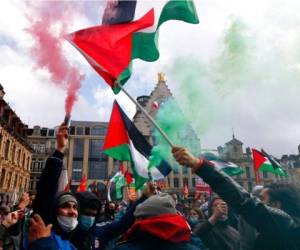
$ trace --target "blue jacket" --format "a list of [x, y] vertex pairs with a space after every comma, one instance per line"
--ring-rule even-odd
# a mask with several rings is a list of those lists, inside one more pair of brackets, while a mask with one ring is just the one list
[[118, 220], [110, 222], [97, 223], [91, 230], [87, 231], [83, 231], [78, 228], [71, 238], [71, 242], [80, 250], [102, 250], [107, 248], [109, 242], [119, 236], [126, 232], [131, 226], [134, 222], [135, 219], [133, 214], [137, 205], [143, 202], [147, 198], [143, 195], [139, 200], [129, 207], [124, 215]]

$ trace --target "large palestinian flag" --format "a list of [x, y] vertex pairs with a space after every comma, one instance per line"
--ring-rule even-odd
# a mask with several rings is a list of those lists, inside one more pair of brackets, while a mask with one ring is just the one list
[[115, 159], [122, 161], [129, 161], [131, 164], [135, 180], [136, 187], [140, 188], [150, 177], [154, 180], [162, 179], [170, 173], [171, 169], [170, 165], [165, 161], [161, 161], [159, 166], [149, 168], [149, 157], [151, 154], [152, 147], [127, 116], [116, 101], [114, 103], [109, 125], [104, 144], [103, 152]]
[[[115, 94], [121, 91], [115, 83], [116, 81], [123, 85], [131, 77], [131, 72], [132, 60], [138, 58], [151, 62], [159, 59], [158, 42], [158, 31], [160, 26], [167, 21], [172, 20], [179, 20], [195, 24], [199, 22], [194, 4], [192, 0], [168, 0], [165, 4], [160, 12], [153, 8], [146, 13], [142, 18], [132, 22], [128, 22], [134, 15], [135, 4], [125, 3], [121, 4], [122, 1], [116, 1], [114, 6], [108, 6], [104, 13], [103, 20], [103, 25], [89, 28], [72, 33], [66, 38], [79, 50], [89, 63], [97, 72], [112, 88]], [[126, 12], [129, 14], [124, 14]]]
[[252, 151], [253, 155], [253, 159], [254, 167], [256, 171], [265, 171], [270, 172], [277, 175], [282, 176], [287, 176], [287, 174], [286, 172], [278, 162], [275, 158], [269, 155], [265, 152], [262, 150], [263, 151], [259, 151], [253, 148]]

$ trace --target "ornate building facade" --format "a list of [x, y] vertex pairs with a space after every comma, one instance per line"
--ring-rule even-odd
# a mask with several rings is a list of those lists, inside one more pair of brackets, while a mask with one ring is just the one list
[[30, 170], [32, 155], [32, 149], [26, 140], [28, 127], [20, 119], [4, 99], [5, 91], [0, 83], [0, 193], [11, 193], [15, 192], [19, 193], [29, 190]]
[[[224, 147], [219, 146], [218, 149], [219, 157], [227, 161], [232, 162], [239, 166], [244, 170], [243, 174], [236, 176], [232, 176], [236, 181], [247, 190], [251, 192], [256, 183], [251, 150], [248, 146], [245, 153], [243, 147], [243, 142], [235, 138], [235, 135], [233, 134], [232, 138], [229, 142], [225, 143]], [[275, 181], [278, 177], [271, 173], [265, 172], [259, 172], [260, 180], [260, 185], [266, 185], [271, 183]]]
[[39, 126], [35, 126], [28, 130], [28, 142], [33, 149], [30, 180], [29, 190], [36, 190], [36, 185], [39, 180], [41, 173], [44, 168], [47, 158], [54, 152], [56, 145], [55, 129], [43, 128]]
[[[165, 75], [162, 73], [158, 73], [158, 82], [154, 89], [149, 96], [144, 95], [137, 98], [137, 100], [152, 117], [154, 117], [157, 111], [159, 106], [165, 102], [168, 98], [173, 98], [172, 94], [166, 83]], [[194, 190], [196, 183], [196, 177], [192, 174], [191, 169], [185, 168], [180, 167], [175, 161], [171, 161], [170, 163], [173, 169], [173, 170], [165, 180], [168, 191], [173, 192], [182, 192], [184, 185], [187, 185], [190, 190]], [[154, 128], [152, 124], [147, 118], [141, 111], [137, 110], [137, 111], [133, 118], [133, 122], [140, 131], [152, 145], [154, 144], [153, 131]], [[200, 140], [196, 134], [191, 127], [188, 127], [189, 133], [181, 136], [187, 136], [191, 138], [183, 138], [186, 139], [193, 140], [196, 148], [199, 148], [199, 154], [200, 152]]]

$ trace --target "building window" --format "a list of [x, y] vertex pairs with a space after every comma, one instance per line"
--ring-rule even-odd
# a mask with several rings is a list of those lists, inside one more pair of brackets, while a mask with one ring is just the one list
[[55, 141], [51, 141], [50, 144], [50, 149], [51, 151], [55, 149], [56, 143]]
[[75, 135], [75, 127], [73, 126], [72, 125], [69, 129], [70, 136], [71, 135]]
[[251, 178], [250, 167], [246, 167], [246, 176], [247, 178]]
[[84, 149], [84, 139], [81, 139], [78, 138], [74, 139], [74, 158], [81, 158], [83, 157]]
[[5, 178], [4, 180], [5, 176], [5, 169], [2, 169], [1, 174], [0, 186], [1, 188], [4, 186], [4, 182]]
[[89, 158], [100, 158], [102, 154], [103, 144], [103, 140], [101, 140], [91, 139], [89, 142]]
[[3, 136], [4, 135], [0, 134], [0, 153], [2, 148], [2, 142]]
[[27, 160], [27, 170], [29, 170], [30, 166], [30, 157], [28, 157]]
[[188, 168], [187, 167], [183, 167], [182, 169], [182, 173], [185, 174], [189, 173], [188, 172]]
[[5, 146], [5, 152], [4, 157], [7, 161], [8, 160], [9, 150], [10, 145], [10, 141], [8, 140], [7, 139]]
[[83, 135], [83, 127], [77, 127], [76, 130], [76, 134], [79, 135]]
[[252, 183], [253, 182], [248, 182], [248, 192], [252, 192], [252, 187], [253, 189]]
[[85, 135], [90, 135], [90, 128], [89, 127], [85, 127]]
[[89, 179], [107, 179], [107, 163], [99, 160], [100, 161], [89, 161]]
[[268, 173], [265, 171], [261, 172], [263, 173], [263, 178], [266, 179], [268, 178]]
[[16, 149], [16, 145], [13, 146], [12, 155], [12, 163], [16, 162], [15, 161]]
[[99, 136], [104, 136], [106, 133], [106, 127], [98, 125], [93, 127], [92, 126], [91, 133], [92, 135]]
[[53, 137], [54, 135], [54, 129], [49, 129], [48, 133], [48, 137], [49, 136]]
[[75, 181], [80, 181], [82, 177], [82, 175], [83, 161], [81, 160], [73, 160], [72, 178]]
[[179, 182], [178, 178], [175, 177], [174, 180], [174, 187], [177, 188], [179, 187]]

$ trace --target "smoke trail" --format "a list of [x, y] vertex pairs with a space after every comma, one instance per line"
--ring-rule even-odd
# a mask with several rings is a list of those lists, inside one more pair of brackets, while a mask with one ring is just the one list
[[[156, 120], [170, 137], [173, 143], [185, 146], [192, 152], [197, 155], [200, 153], [200, 141], [197, 137], [206, 132], [220, 113], [228, 95], [241, 87], [245, 83], [244, 75], [251, 71], [251, 64], [253, 56], [252, 46], [252, 39], [248, 33], [246, 26], [240, 19], [231, 17], [228, 28], [225, 30], [222, 49], [219, 55], [207, 64], [201, 63], [199, 59], [187, 58], [178, 58], [170, 68], [171, 77], [176, 85], [176, 89], [174, 93], [176, 103], [168, 101], [157, 112]], [[155, 131], [154, 133], [155, 141], [157, 145], [153, 147], [151, 159], [153, 165], [157, 164], [161, 158], [171, 160], [170, 149], [161, 135]], [[183, 112], [173, 112], [181, 108]], [[185, 136], [180, 135], [185, 134]]]
[[67, 32], [68, 26], [77, 10], [71, 3], [53, 2], [41, 2], [41, 4], [34, 6], [28, 3], [28, 8], [35, 13], [34, 19], [31, 15], [27, 17], [31, 24], [27, 31], [34, 38], [34, 44], [31, 49], [31, 54], [35, 57], [38, 68], [47, 69], [50, 74], [50, 78], [53, 83], [67, 90], [67, 96], [65, 102], [65, 109], [66, 113], [70, 114], [75, 101], [77, 100], [77, 93], [80, 88], [82, 79], [84, 81], [84, 75], [80, 73], [78, 69], [70, 64], [63, 52], [63, 35]]
[[216, 85], [217, 89], [221, 95], [229, 94], [229, 92], [241, 87], [247, 83], [246, 75], [250, 75], [251, 67], [252, 59], [253, 61], [255, 47], [254, 46], [254, 40], [249, 33], [249, 31], [246, 25], [240, 18], [233, 16], [229, 18], [228, 27], [225, 31], [223, 42], [223, 49], [220, 55], [214, 59], [208, 67], [209, 67], [211, 81]]
[[[160, 126], [163, 130], [169, 137], [173, 143], [180, 145], [185, 145], [192, 152], [196, 154], [200, 153], [200, 144], [196, 134], [192, 129], [188, 121], [179, 106], [173, 98], [170, 98], [160, 105], [157, 113], [155, 118]], [[167, 160], [172, 162], [171, 166], [177, 170], [178, 166], [173, 159], [171, 153], [169, 144], [166, 141], [156, 129], [152, 132], [155, 139], [155, 146], [153, 147], [150, 159], [150, 167], [158, 165], [162, 159]]]

